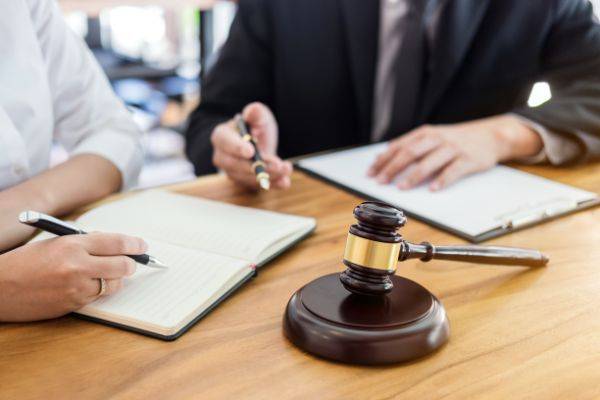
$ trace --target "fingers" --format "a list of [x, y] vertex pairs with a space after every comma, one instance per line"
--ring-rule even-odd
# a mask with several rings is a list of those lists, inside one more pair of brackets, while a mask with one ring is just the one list
[[443, 169], [441, 173], [434, 179], [430, 185], [430, 189], [435, 191], [440, 190], [449, 186], [460, 178], [475, 172], [478, 170], [474, 165], [464, 160], [460, 159], [457, 159], [451, 163]]
[[99, 256], [136, 255], [146, 253], [148, 246], [145, 241], [140, 238], [120, 234], [110, 233], [91, 233], [86, 235], [79, 235], [73, 238], [79, 241], [82, 246], [90, 255]]
[[246, 106], [242, 112], [243, 119], [249, 124], [251, 134], [255, 138], [258, 147], [262, 154], [275, 154], [276, 152], [278, 137], [278, 128], [276, 120], [270, 109], [266, 105], [256, 102]]
[[[251, 168], [254, 149], [252, 145], [241, 138], [232, 121], [215, 127], [211, 139], [214, 147], [213, 162], [216, 167], [224, 171], [230, 178], [248, 188], [257, 189], [258, 185], [255, 175]], [[250, 126], [252, 135], [257, 139], [260, 151], [271, 179], [272, 188], [288, 188], [291, 182], [289, 177], [293, 169], [291, 163], [282, 161], [275, 153], [277, 138], [277, 123], [271, 111], [264, 105], [260, 103], [251, 103], [243, 111], [243, 117]]]
[[428, 137], [412, 142], [408, 145], [399, 146], [393, 155], [393, 156], [387, 159], [386, 163], [382, 165], [376, 179], [381, 183], [390, 183], [394, 177], [401, 173], [407, 167], [422, 157], [436, 148], [440, 143], [440, 141], [432, 137]]
[[286, 189], [290, 187], [291, 185], [291, 178], [288, 176], [283, 176], [278, 179], [273, 181], [272, 183], [273, 187], [277, 188], [278, 189]]
[[386, 165], [393, 159], [397, 152], [404, 148], [408, 149], [414, 143], [425, 137], [432, 128], [427, 126], [423, 126], [404, 135], [390, 142], [385, 152], [379, 155], [367, 173], [373, 177], [379, 174], [385, 165]]
[[[230, 178], [250, 189], [257, 189], [258, 185], [255, 174], [252, 169], [252, 165], [250, 161], [237, 159], [228, 156], [222, 155], [223, 168]], [[278, 189], [283, 189], [288, 188], [291, 184], [290, 176], [293, 170], [292, 164], [288, 161], [283, 161], [278, 157], [274, 155], [265, 155], [263, 160], [266, 165], [266, 171], [269, 173], [272, 187]]]
[[[254, 148], [250, 143], [242, 139], [242, 138], [231, 121], [230, 122], [218, 125], [214, 130], [211, 136], [211, 141], [216, 152], [220, 152], [236, 158], [245, 159], [250, 159], [254, 154]], [[216, 166], [220, 167], [222, 166], [218, 165]]]
[[104, 257], [92, 257], [90, 261], [87, 264], [85, 271], [86, 275], [92, 278], [118, 279], [133, 275], [135, 273], [137, 265], [134, 259], [123, 256], [106, 256]]
[[[117, 292], [122, 289], [123, 285], [123, 280], [121, 279], [109, 279], [105, 280], [105, 291], [102, 296], [109, 296]], [[99, 288], [100, 282], [98, 282], [98, 292], [97, 290], [96, 295], [99, 293], [100, 287]], [[98, 281], [97, 278], [96, 281]]]
[[242, 112], [242, 116], [247, 123], [253, 128], [273, 128], [277, 126], [275, 118], [273, 114], [269, 108], [265, 105], [259, 102], [254, 102], [247, 105]]
[[249, 159], [237, 157], [215, 149], [214, 158], [214, 163], [217, 167], [225, 172], [230, 175], [234, 173], [251, 173], [251, 162]]
[[[85, 287], [85, 291], [88, 300], [84, 302], [87, 303], [97, 298], [100, 292], [101, 288], [101, 283], [99, 279], [95, 278], [91, 278], [86, 281]], [[105, 279], [105, 290], [102, 295], [103, 297], [111, 295], [117, 292], [122, 289], [123, 285], [122, 279]]]
[[414, 168], [403, 177], [398, 183], [398, 187], [404, 190], [416, 187], [432, 176], [455, 159], [457, 155], [456, 151], [452, 148], [447, 146], [440, 147], [424, 156], [420, 161], [416, 163]]
[[267, 170], [273, 183], [281, 180], [287, 177], [288, 181], [293, 171], [293, 167], [291, 162], [282, 160], [278, 157], [274, 155], [265, 155], [263, 159], [267, 166]]

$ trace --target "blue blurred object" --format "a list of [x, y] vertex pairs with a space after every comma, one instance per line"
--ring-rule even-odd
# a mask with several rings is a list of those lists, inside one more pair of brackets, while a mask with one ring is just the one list
[[177, 100], [181, 100], [184, 95], [188, 94], [197, 93], [199, 90], [199, 83], [197, 79], [189, 79], [178, 76], [174, 76], [165, 78], [160, 81], [158, 86], [159, 90], [169, 97]]
[[154, 88], [152, 84], [146, 81], [139, 79], [121, 79], [113, 82], [113, 87], [116, 93], [127, 105], [134, 106], [143, 110], [157, 115], [161, 115], [167, 104], [168, 98], [165, 94]]

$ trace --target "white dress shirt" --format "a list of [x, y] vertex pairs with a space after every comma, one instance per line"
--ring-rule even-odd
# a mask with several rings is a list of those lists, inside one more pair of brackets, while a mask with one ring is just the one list
[[[373, 104], [373, 124], [371, 137], [372, 141], [378, 141], [382, 139], [390, 124], [393, 106], [395, 82], [393, 66], [403, 43], [403, 25], [408, 14], [409, 0], [380, 0], [380, 19], [378, 49], [378, 56], [376, 68], [375, 86]], [[549, 130], [537, 123], [520, 116], [514, 115], [540, 135], [544, 146], [540, 153], [534, 156], [519, 160], [528, 163], [534, 163], [548, 161], [554, 164], [559, 164], [567, 160], [574, 159], [581, 151], [576, 142]], [[432, 26], [426, 26], [427, 35], [431, 37], [433, 34], [442, 9], [440, 5], [436, 11], [436, 15], [431, 20]]]
[[121, 171], [124, 189], [135, 184], [143, 161], [140, 133], [123, 104], [117, 99], [102, 71], [81, 39], [68, 28], [54, 0], [7, 0], [0, 3], [0, 190], [13, 186], [47, 169], [53, 139], [62, 144], [71, 155], [86, 153], [97, 154], [112, 162]]

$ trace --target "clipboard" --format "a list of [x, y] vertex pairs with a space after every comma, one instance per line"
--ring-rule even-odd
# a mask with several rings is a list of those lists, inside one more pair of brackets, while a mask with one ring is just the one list
[[[386, 189], [384, 195], [370, 183], [365, 182], [366, 170], [376, 155], [383, 151], [384, 143], [376, 144], [318, 153], [294, 159], [295, 168], [303, 172], [367, 200], [380, 201], [391, 204], [403, 210], [410, 217], [474, 243], [479, 243], [583, 210], [600, 205], [600, 197], [595, 193], [589, 192], [504, 166], [499, 166], [474, 178], [466, 178], [464, 182], [456, 185], [462, 190], [452, 189], [456, 193], [469, 193], [468, 183], [479, 186], [472, 191], [481, 194], [481, 183], [485, 181], [487, 173], [491, 180], [500, 176], [506, 181], [500, 190], [510, 190], [506, 183], [511, 181], [521, 181], [520, 186], [525, 185], [522, 201], [516, 201], [512, 206], [500, 210], [492, 217], [490, 212], [485, 216], [489, 221], [493, 217], [495, 223], [489, 223], [487, 229], [473, 230], [469, 231], [462, 229], [460, 225], [439, 217], [440, 212], [429, 212], [435, 208], [438, 211], [447, 205], [441, 200], [437, 202], [424, 196], [431, 209], [425, 210], [402, 201], [401, 191], [397, 188], [398, 200], [391, 199], [390, 191]], [[455, 206], [451, 213], [462, 213], [476, 219], [478, 210], [477, 203], [462, 207]], [[537, 192], [535, 201], [528, 201], [527, 196], [536, 187], [548, 190], [548, 197], [541, 196]], [[490, 201], [494, 199], [494, 194], [490, 192]], [[420, 198], [411, 194], [410, 199]], [[436, 194], [432, 193], [430, 197], [435, 198]]]

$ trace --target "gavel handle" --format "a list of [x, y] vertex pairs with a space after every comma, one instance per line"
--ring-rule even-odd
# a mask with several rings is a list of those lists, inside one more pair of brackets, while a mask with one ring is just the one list
[[548, 258], [543, 254], [536, 250], [509, 247], [466, 245], [462, 246], [435, 246], [427, 242], [419, 244], [415, 244], [408, 242], [404, 242], [400, 254], [399, 260], [402, 261], [409, 259], [419, 258], [423, 261], [429, 261], [433, 259], [459, 261], [487, 264], [516, 265], [535, 267], [540, 267], [545, 266], [548, 262]]

